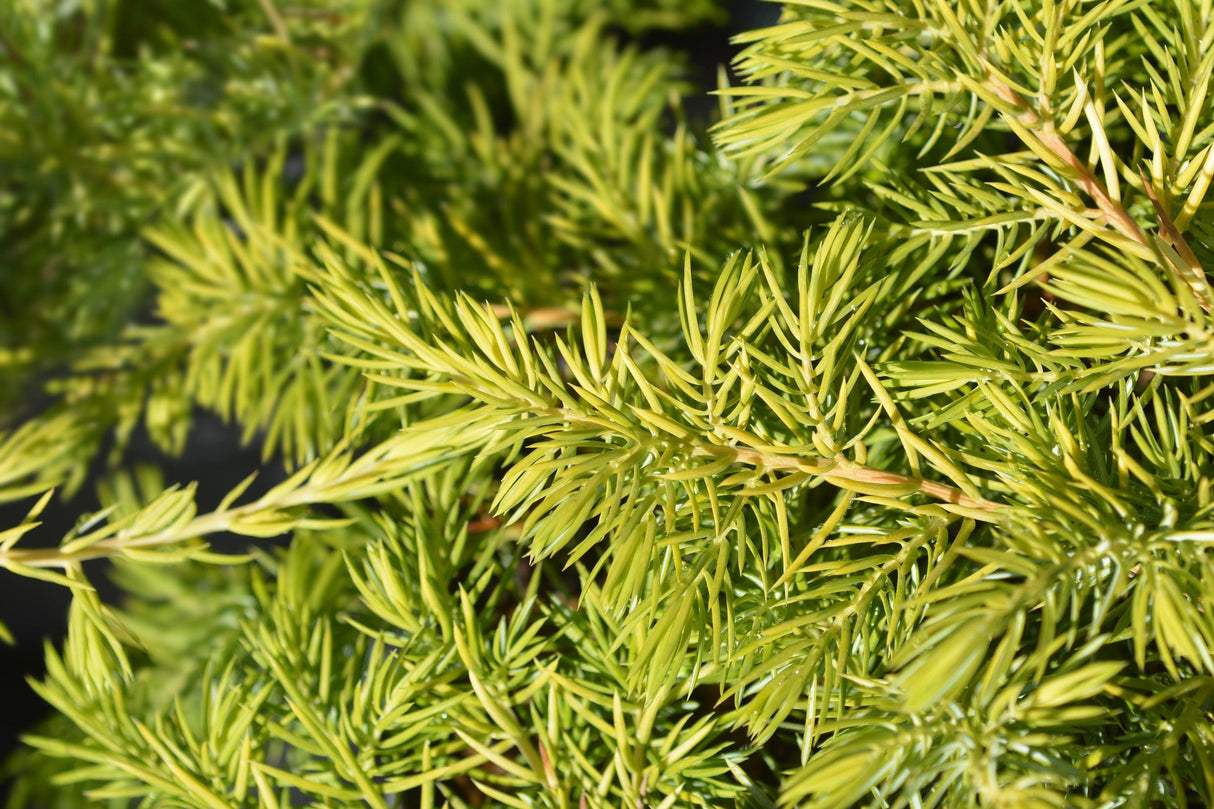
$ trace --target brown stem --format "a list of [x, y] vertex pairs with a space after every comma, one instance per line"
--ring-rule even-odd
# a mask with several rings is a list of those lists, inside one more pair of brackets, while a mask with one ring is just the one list
[[1176, 269], [1182, 278], [1191, 288], [1197, 300], [1206, 312], [1211, 312], [1212, 306], [1205, 296], [1206, 292], [1204, 281], [1205, 275], [1199, 261], [1158, 198], [1145, 172], [1140, 167], [1140, 175], [1146, 192], [1156, 211], [1161, 230], [1176, 250], [1185, 267]]
[[[1012, 114], [1001, 112], [1006, 117], [1012, 117], [1031, 132], [1034, 138], [1074, 172], [1077, 185], [1093, 200], [1105, 219], [1120, 233], [1153, 253], [1154, 249], [1149, 239], [1126, 209], [1110, 195], [1104, 185], [1078, 157], [1055, 129], [1052, 121], [1045, 119], [1014, 89], [988, 71], [985, 81], [998, 97], [1016, 108], [1019, 112]], [[1181, 233], [1172, 223], [1159, 202], [1149, 181], [1143, 173], [1144, 188], [1159, 214], [1159, 227], [1170, 239], [1183, 260], [1197, 277], [1205, 278], [1204, 271]], [[1209, 313], [1214, 307], [1195, 278], [1187, 278], [1179, 268], [1172, 268], [1193, 290], [1201, 306]]]
[[1075, 172], [1078, 185], [1096, 202], [1098, 208], [1116, 229], [1134, 241], [1146, 247], [1150, 245], [1138, 224], [1120, 204], [1112, 199], [1104, 185], [1074, 153], [1054, 128], [1052, 122], [1045, 119], [1014, 89], [988, 72], [985, 80], [997, 96], [1017, 108], [1020, 112], [1015, 115], [1017, 122], [1028, 128], [1040, 143]]
[[[581, 319], [581, 312], [556, 306], [531, 309], [521, 313], [524, 326], [529, 331], [543, 331], [563, 328], [578, 324]], [[505, 304], [493, 304], [491, 308], [495, 316], [502, 320], [510, 319], [512, 312], [511, 307]], [[625, 318], [613, 312], [606, 312], [603, 317], [608, 326], [621, 326]]]
[[[830, 459], [781, 455], [734, 447], [733, 451], [738, 462], [757, 467], [798, 471], [825, 477], [877, 485], [914, 486], [915, 491], [939, 500], [960, 506], [994, 512], [1002, 509], [1003, 505], [992, 501], [972, 498], [954, 487], [920, 478], [903, 475], [854, 463], [842, 458]], [[699, 448], [692, 454], [712, 456], [718, 454], [715, 449]]]
[[495, 517], [489, 515], [481, 514], [473, 518], [467, 525], [468, 533], [482, 533], [500, 528], [503, 524], [503, 521]]

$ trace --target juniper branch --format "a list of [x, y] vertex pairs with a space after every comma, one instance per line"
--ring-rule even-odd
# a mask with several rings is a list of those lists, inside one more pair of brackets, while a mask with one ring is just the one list
[[71, 567], [88, 560], [121, 556], [147, 561], [222, 560], [201, 545], [190, 545], [190, 540], [225, 532], [252, 537], [270, 537], [305, 528], [330, 528], [348, 523], [345, 519], [316, 518], [306, 511], [313, 505], [370, 498], [382, 492], [398, 489], [412, 476], [446, 459], [460, 457], [467, 449], [484, 440], [482, 432], [472, 427], [478, 420], [463, 412], [427, 421], [424, 430], [408, 431], [358, 456], [340, 447], [328, 456], [307, 464], [258, 499], [242, 505], [231, 505], [253, 481], [252, 475], [231, 491], [216, 510], [200, 515], [195, 514], [194, 487], [165, 493], [140, 511], [93, 529], [107, 514], [99, 514], [83, 526], [85, 533], [69, 535], [59, 548], [27, 549], [11, 547], [19, 535], [0, 547], [0, 567], [15, 569]]
[[[1044, 117], [1016, 90], [996, 76], [988, 64], [983, 82], [997, 98], [1007, 103], [1013, 109], [1000, 111], [1005, 118], [1021, 126], [1037, 144], [1061, 161], [1075, 176], [1077, 184], [1093, 199], [1106, 221], [1137, 246], [1140, 257], [1151, 260], [1156, 258], [1155, 250], [1137, 222], [1120, 203], [1113, 199], [1104, 185], [1072, 150], [1066, 141], [1057, 131], [1052, 120]], [[1139, 171], [1145, 190], [1159, 215], [1160, 227], [1176, 247], [1185, 263], [1186, 269], [1169, 266], [1192, 290], [1203, 309], [1214, 312], [1214, 303], [1209, 298], [1210, 293], [1205, 273], [1184, 237], [1170, 222], [1145, 174]]]

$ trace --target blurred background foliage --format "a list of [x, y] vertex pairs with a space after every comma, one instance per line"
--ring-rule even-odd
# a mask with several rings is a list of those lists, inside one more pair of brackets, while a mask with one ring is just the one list
[[[77, 486], [108, 425], [118, 423], [117, 451], [142, 418], [157, 446], [179, 453], [194, 405], [211, 408], [264, 436], [265, 453], [313, 458], [326, 426], [288, 428], [273, 422], [278, 397], [293, 393], [267, 369], [261, 389], [237, 391], [208, 384], [260, 318], [285, 316], [298, 322], [280, 333], [280, 353], [298, 344], [300, 283], [287, 271], [278, 280], [239, 275], [240, 251], [278, 249], [244, 242], [258, 237], [250, 222], [308, 230], [316, 211], [333, 218], [354, 237], [425, 262], [428, 279], [444, 288], [475, 289], [537, 310], [575, 300], [587, 278], [601, 279], [616, 304], [664, 308], [661, 276], [635, 269], [662, 265], [678, 278], [685, 248], [692, 247], [706, 275], [728, 251], [751, 240], [764, 211], [793, 204], [791, 193], [737, 181], [746, 168], [717, 160], [703, 133], [706, 116], [688, 120], [681, 98], [708, 89], [686, 80], [711, 78], [727, 33], [725, 9], [710, 2], [462, 2], [209, 0], [193, 3], [147, 0], [13, 0], [0, 12], [0, 230], [8, 264], [0, 280], [0, 412], [11, 425], [42, 408], [70, 410], [78, 431], [77, 454], [62, 446]], [[278, 372], [290, 363], [268, 346], [263, 361]], [[692, 49], [690, 58], [661, 43]], [[216, 275], [217, 259], [233, 270]], [[792, 238], [792, 230], [762, 236]]]

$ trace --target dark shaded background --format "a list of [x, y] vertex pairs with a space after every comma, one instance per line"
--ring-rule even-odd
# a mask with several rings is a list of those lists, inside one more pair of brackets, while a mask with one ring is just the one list
[[[28, 686], [26, 679], [43, 674], [43, 641], [48, 638], [59, 644], [65, 630], [69, 593], [65, 588], [0, 572], [0, 619], [13, 631], [16, 647], [0, 646], [0, 759], [6, 758], [19, 743], [19, 736], [47, 714], [47, 708]], [[200, 512], [212, 510], [229, 490], [256, 469], [261, 473], [247, 496], [254, 497], [267, 490], [284, 477], [280, 463], [261, 464], [259, 446], [241, 447], [239, 427], [222, 423], [215, 415], [199, 412], [182, 458], [172, 458], [159, 452], [145, 434], [136, 433], [124, 458], [124, 465], [155, 464], [163, 470], [165, 484], [198, 482], [197, 501]], [[718, 65], [727, 64], [737, 49], [728, 42], [731, 34], [774, 23], [779, 11], [779, 4], [757, 0], [729, 1], [730, 19], [725, 25], [643, 37], [642, 45], [663, 45], [690, 54], [691, 76], [701, 88], [715, 88]], [[23, 540], [23, 546], [54, 545], [75, 525], [80, 516], [100, 508], [94, 489], [104, 470], [97, 463], [78, 495], [67, 503], [54, 503], [43, 516], [43, 524]], [[104, 561], [86, 563], [86, 572], [105, 600], [114, 601], [119, 595], [106, 579]], [[704, 94], [686, 99], [686, 106], [693, 119], [706, 120], [716, 108], [716, 98]], [[29, 503], [0, 507], [0, 530], [20, 524]], [[0, 803], [6, 795], [0, 784]]]

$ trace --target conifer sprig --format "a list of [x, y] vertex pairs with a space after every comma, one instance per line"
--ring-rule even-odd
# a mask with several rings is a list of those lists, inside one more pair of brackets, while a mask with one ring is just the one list
[[[1213, 10], [1207, 2], [793, 0], [777, 24], [739, 37], [741, 86], [723, 87], [714, 144], [680, 108], [680, 71], [669, 52], [619, 38], [647, 25], [689, 26], [712, 10], [658, 0], [374, 3], [320, 24], [329, 6], [246, 0], [230, 33], [251, 53], [284, 57], [257, 75], [309, 76], [358, 129], [291, 132], [149, 209], [142, 183], [109, 234], [78, 227], [139, 254], [158, 320], [110, 332], [51, 381], [52, 410], [0, 438], [0, 500], [30, 499], [25, 519], [0, 535], [0, 566], [73, 589], [69, 637], [37, 689], [60, 715], [29, 738], [17, 794], [65, 805], [268, 806], [755, 807], [1198, 806], [1213, 797], [1214, 620], [1209, 613], [1214, 511], [1211, 250]], [[50, 549], [25, 544], [111, 425], [123, 436], [142, 421], [167, 450], [180, 448], [194, 405], [214, 409], [288, 460], [290, 479], [247, 503], [238, 487], [213, 512], [197, 514], [193, 490], [118, 474], [100, 489], [107, 507]], [[26, 78], [54, 49], [45, 36], [15, 26], [0, 46]], [[206, 543], [220, 530], [258, 538], [289, 532], [289, 545], [220, 557]], [[112, 559], [127, 601], [103, 605], [84, 575], [86, 560]], [[50, 350], [42, 340], [0, 352], [5, 370], [26, 373]], [[62, 210], [53, 205], [23, 256], [46, 256]], [[85, 182], [87, 212], [124, 198]], [[291, 61], [314, 47], [336, 49], [318, 66]], [[133, 221], [157, 220], [133, 243]]]

